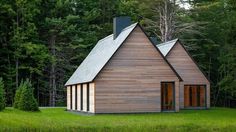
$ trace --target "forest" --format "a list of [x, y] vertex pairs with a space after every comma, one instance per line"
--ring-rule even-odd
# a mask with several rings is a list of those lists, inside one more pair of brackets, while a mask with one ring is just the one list
[[236, 107], [236, 0], [0, 0], [0, 77], [2, 77], [4, 82], [7, 106], [13, 106], [15, 93], [19, 86], [21, 81], [29, 78], [34, 88], [34, 94], [39, 106], [64, 106], [66, 101], [65, 83], [96, 43], [100, 39], [112, 33], [112, 28], [113, 18], [117, 16], [130, 16], [133, 22], [139, 22], [145, 29], [150, 37], [157, 37], [159, 43], [178, 38], [182, 42], [205, 73], [211, 82], [211, 106]]

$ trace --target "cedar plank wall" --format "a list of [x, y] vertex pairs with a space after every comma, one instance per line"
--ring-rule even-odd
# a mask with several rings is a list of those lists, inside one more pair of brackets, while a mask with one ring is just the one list
[[160, 81], [175, 81], [175, 89], [176, 93], [175, 97], [176, 101], [176, 111], [179, 111], [179, 80], [175, 74], [168, 65], [163, 59], [160, 54], [151, 43], [145, 35], [141, 30], [140, 27], [136, 27], [127, 39], [110, 60], [94, 80], [95, 84], [95, 113], [112, 113], [153, 112], [161, 112]]
[[70, 86], [65, 87], [67, 88], [67, 108], [68, 110], [71, 109], [70, 102]]
[[177, 42], [166, 58], [178, 73], [181, 77], [183, 80], [183, 82], [180, 82], [180, 108], [184, 108], [184, 85], [191, 84], [206, 84], [207, 86], [207, 108], [211, 107], [210, 106], [210, 84], [203, 74], [195, 64], [187, 53], [181, 45]]

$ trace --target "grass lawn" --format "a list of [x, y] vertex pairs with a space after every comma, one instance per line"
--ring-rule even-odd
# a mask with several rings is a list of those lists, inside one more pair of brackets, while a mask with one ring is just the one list
[[17, 110], [10, 108], [8, 108], [0, 113], [0, 131], [69, 131], [67, 132], [76, 131], [102, 131], [100, 132], [109, 131], [149, 131], [147, 132], [154, 131], [192, 131], [236, 131], [236, 109], [222, 108], [213, 108], [209, 110], [183, 110], [178, 113], [165, 113], [143, 114], [114, 114], [92, 115], [81, 115], [65, 111], [64, 108], [49, 108], [43, 109], [39, 112], [25, 112]]

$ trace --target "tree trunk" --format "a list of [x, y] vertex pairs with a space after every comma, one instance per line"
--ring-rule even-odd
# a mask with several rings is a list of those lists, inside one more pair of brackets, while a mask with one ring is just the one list
[[19, 76], [18, 74], [19, 62], [18, 58], [16, 58], [16, 68], [15, 66], [16, 70], [16, 90], [18, 87], [19, 79], [18, 75]]
[[55, 45], [56, 35], [52, 35], [49, 42], [51, 54], [52, 55], [54, 60], [53, 61], [51, 64], [50, 71], [50, 88], [49, 92], [50, 98], [49, 96], [50, 100], [49, 105], [54, 107], [56, 103], [56, 78], [55, 65], [56, 61], [55, 63], [56, 52]]
[[[18, 81], [19, 77], [17, 76], [19, 76], [18, 72], [19, 66], [19, 60], [17, 55], [16, 57], [16, 61], [15, 59], [16, 65], [15, 64], [16, 68], [15, 66], [16, 70], [16, 76], [15, 76], [16, 78], [15, 82], [16, 80], [16, 90], [18, 87], [19, 79]], [[17, 17], [16, 15], [17, 19], [16, 17], [17, 20], [16, 27], [17, 25], [16, 30], [16, 34], [19, 35], [19, 30], [18, 32], [19, 28], [19, 11], [17, 7]], [[17, 50], [19, 44], [17, 44], [17, 45], [16, 52]]]
[[211, 68], [211, 56], [209, 59], [208, 72], [208, 78], [210, 81]]
[[173, 36], [174, 30], [174, 25], [173, 21], [174, 15], [174, 10], [175, 6], [174, 8], [175, 3], [173, 3], [173, 6], [171, 2], [172, 1], [165, 0], [161, 2], [159, 9], [159, 15], [160, 19], [159, 17], [160, 25], [159, 23], [160, 27], [161, 37], [160, 37], [162, 42], [165, 42], [171, 40]]
[[164, 38], [164, 42], [168, 41], [168, 33], [169, 29], [168, 18], [168, 1], [166, 0], [164, 2], [164, 23], [165, 27]]

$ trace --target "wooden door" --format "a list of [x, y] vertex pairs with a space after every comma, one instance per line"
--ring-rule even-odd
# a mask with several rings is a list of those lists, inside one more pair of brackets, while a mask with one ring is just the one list
[[161, 105], [162, 111], [171, 111], [175, 110], [175, 105], [174, 94], [175, 96], [174, 91], [174, 82], [162, 82], [161, 85]]

